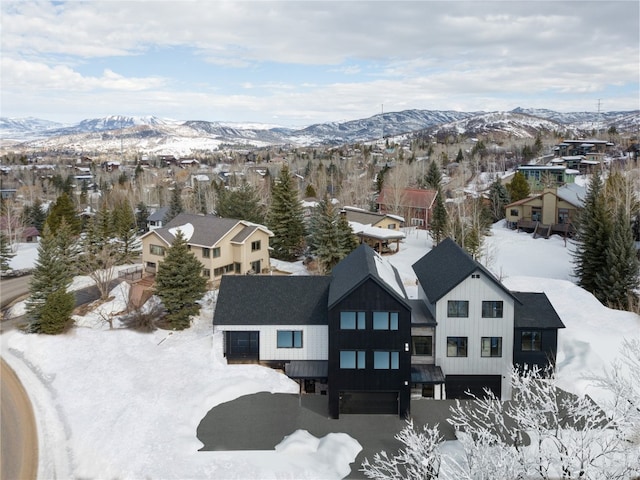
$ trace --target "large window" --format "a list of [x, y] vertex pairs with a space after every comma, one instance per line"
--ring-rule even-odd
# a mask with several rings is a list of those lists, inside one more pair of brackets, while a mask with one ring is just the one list
[[214, 277], [218, 277], [226, 273], [230, 273], [234, 271], [234, 264], [230, 264], [223, 267], [221, 267], [214, 269]]
[[481, 342], [481, 357], [502, 357], [502, 337], [482, 337]]
[[251, 244], [251, 251], [257, 251], [261, 249], [261, 241], [259, 240], [255, 241], [254, 240]]
[[482, 318], [503, 318], [503, 301], [482, 301]]
[[150, 253], [154, 255], [160, 256], [164, 256], [165, 254], [165, 248], [161, 246], [155, 245], [151, 244], [153, 245], [150, 245]]
[[374, 351], [374, 369], [393, 369], [391, 370], [399, 369], [399, 352], [387, 351]]
[[447, 306], [447, 317], [468, 317], [469, 307], [469, 302], [461, 300], [449, 300]]
[[468, 340], [467, 337], [447, 337], [447, 357], [467, 357], [467, 344]]
[[302, 339], [302, 331], [294, 330], [295, 331], [287, 330], [277, 330], [277, 348], [302, 348], [303, 344]]
[[373, 330], [398, 330], [398, 312], [373, 312]]
[[432, 356], [433, 354], [432, 346], [433, 344], [432, 336], [412, 336], [412, 355], [419, 355]]
[[537, 330], [533, 331], [523, 331], [521, 334], [521, 347], [522, 351], [541, 351], [541, 331]]
[[365, 351], [340, 351], [340, 369], [365, 369]]
[[340, 329], [345, 330], [365, 330], [365, 312], [344, 311], [340, 313]]

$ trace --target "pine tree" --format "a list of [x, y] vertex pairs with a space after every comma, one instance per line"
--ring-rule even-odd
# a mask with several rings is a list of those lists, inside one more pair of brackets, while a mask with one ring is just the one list
[[2, 232], [0, 232], [0, 272], [4, 273], [10, 269], [10, 261], [15, 255], [12, 250], [11, 245], [6, 235]]
[[75, 207], [70, 197], [66, 193], [62, 193], [58, 198], [50, 210], [46, 220], [53, 234], [55, 234], [59, 226], [63, 219], [70, 228], [73, 234], [79, 234], [81, 230], [81, 220], [77, 214]]
[[167, 250], [164, 260], [159, 264], [156, 278], [155, 291], [162, 301], [167, 311], [167, 320], [171, 328], [181, 330], [190, 327], [190, 317], [199, 313], [200, 305], [196, 302], [201, 299], [206, 291], [206, 279], [201, 274], [203, 268], [201, 263], [188, 249], [186, 241], [181, 231], [178, 231], [172, 244]]
[[341, 259], [347, 256], [358, 247], [358, 241], [353, 232], [353, 230], [349, 224], [345, 214], [339, 214], [338, 217], [337, 229], [338, 237], [338, 243], [341, 254]]
[[164, 222], [165, 224], [172, 220], [176, 216], [184, 211], [181, 198], [181, 191], [176, 184], [173, 188], [170, 201], [169, 208], [164, 218]]
[[264, 209], [260, 202], [260, 198], [256, 188], [244, 181], [240, 186], [234, 189], [230, 190], [221, 185], [217, 189], [217, 205], [216, 212], [220, 217], [244, 220], [255, 223], [264, 223]]
[[427, 172], [424, 178], [424, 182], [427, 188], [434, 189], [434, 190], [439, 188], [441, 184], [442, 180], [442, 173], [440, 168], [434, 159], [430, 164]]
[[615, 308], [632, 309], [637, 301], [633, 301], [635, 291], [639, 286], [639, 265], [632, 233], [628, 217], [624, 208], [620, 207], [615, 217], [605, 254], [605, 261], [602, 270], [596, 274], [597, 291], [601, 294], [603, 303]]
[[27, 223], [32, 226], [38, 230], [38, 232], [43, 232], [44, 224], [47, 218], [47, 214], [39, 197], [27, 211]]
[[127, 201], [120, 201], [114, 208], [112, 217], [114, 236], [118, 243], [118, 262], [119, 264], [132, 262], [134, 258], [138, 256], [140, 244], [137, 240], [136, 230], [137, 226], [135, 217], [132, 209]]
[[430, 230], [434, 246], [439, 244], [446, 235], [448, 228], [448, 216], [442, 192], [440, 188], [438, 188], [432, 217], [430, 223]]
[[72, 322], [71, 315], [75, 305], [75, 301], [74, 294], [63, 289], [52, 291], [46, 298], [43, 306], [41, 312], [39, 328], [39, 333], [53, 335], [62, 333], [69, 328]]
[[[38, 248], [38, 257], [36, 261], [29, 287], [30, 295], [26, 303], [31, 332], [38, 333], [43, 333], [43, 313], [51, 311], [44, 307], [52, 294], [56, 292], [67, 292], [67, 288], [73, 279], [73, 272], [68, 263], [68, 259], [65, 252], [61, 250], [61, 246], [69, 242], [61, 240], [59, 236], [68, 236], [69, 229], [63, 219], [57, 238], [52, 231], [47, 221]], [[61, 293], [52, 298], [56, 302], [62, 302], [63, 295]], [[52, 319], [51, 314], [47, 313], [47, 323]], [[68, 319], [57, 318], [62, 322], [66, 325]], [[47, 329], [55, 329], [52, 325], [48, 324]]]
[[523, 173], [518, 171], [514, 175], [510, 183], [506, 187], [508, 191], [510, 197], [510, 201], [515, 202], [527, 198], [530, 194], [530, 187]]
[[147, 220], [149, 216], [149, 210], [144, 202], [139, 202], [136, 208], [136, 225], [138, 233], [145, 233], [147, 230]]
[[297, 190], [293, 183], [293, 179], [286, 164], [282, 169], [279, 179], [274, 185], [272, 191], [272, 199], [267, 218], [267, 225], [274, 234], [272, 240], [273, 254], [275, 258], [287, 261], [292, 261], [297, 259], [304, 249], [304, 229], [302, 205], [299, 200]]
[[509, 193], [506, 188], [501, 182], [500, 178], [496, 178], [489, 188], [489, 198], [491, 206], [491, 212], [494, 222], [503, 219], [505, 216], [505, 208], [510, 202]]
[[329, 273], [332, 269], [341, 259], [341, 252], [338, 235], [337, 224], [338, 216], [331, 202], [325, 197], [314, 210], [310, 223], [310, 239], [309, 244], [311, 252], [317, 257], [320, 267], [323, 273]]
[[194, 184], [193, 193], [193, 204], [196, 210], [200, 213], [206, 215], [208, 212], [206, 198], [206, 193], [200, 183], [197, 179]]
[[583, 208], [579, 212], [576, 219], [576, 234], [574, 238], [577, 247], [574, 253], [574, 273], [578, 280], [578, 285], [592, 293], [601, 301], [606, 300], [597, 280], [597, 275], [606, 269], [606, 253], [612, 228], [609, 216], [607, 212], [605, 199], [603, 193], [603, 184], [600, 176], [597, 172], [592, 177], [588, 186]]
[[455, 159], [455, 162], [460, 163], [464, 161], [464, 158], [463, 153], [461, 148], [460, 148]]

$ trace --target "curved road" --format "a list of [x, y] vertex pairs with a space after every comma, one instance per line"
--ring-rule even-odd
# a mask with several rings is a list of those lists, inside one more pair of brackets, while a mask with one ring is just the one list
[[0, 357], [0, 480], [27, 480], [36, 479], [38, 466], [38, 448], [36, 426], [31, 403], [22, 385], [14, 372]]

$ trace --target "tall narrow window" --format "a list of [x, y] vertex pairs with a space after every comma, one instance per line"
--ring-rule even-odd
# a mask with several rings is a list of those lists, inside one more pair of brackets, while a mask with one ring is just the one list
[[469, 302], [461, 300], [449, 300], [447, 304], [447, 317], [468, 317], [469, 307]]
[[482, 318], [503, 318], [503, 301], [482, 301]]
[[502, 357], [502, 337], [482, 337], [481, 342], [481, 357]]

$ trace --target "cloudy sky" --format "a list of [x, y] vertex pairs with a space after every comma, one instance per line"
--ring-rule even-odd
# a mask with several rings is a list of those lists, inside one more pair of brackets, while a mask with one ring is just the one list
[[66, 122], [109, 115], [150, 115], [178, 119], [243, 122], [250, 121], [291, 126], [369, 117], [383, 111], [418, 109], [475, 111], [509, 110], [518, 106], [566, 111], [597, 111], [599, 99], [603, 111], [639, 109], [640, 45], [640, 4], [637, 0], [623, 1], [434, 2], [336, 1], [111, 1], [63, 2], [2, 0], [1, 5], [1, 116], [34, 117]]

